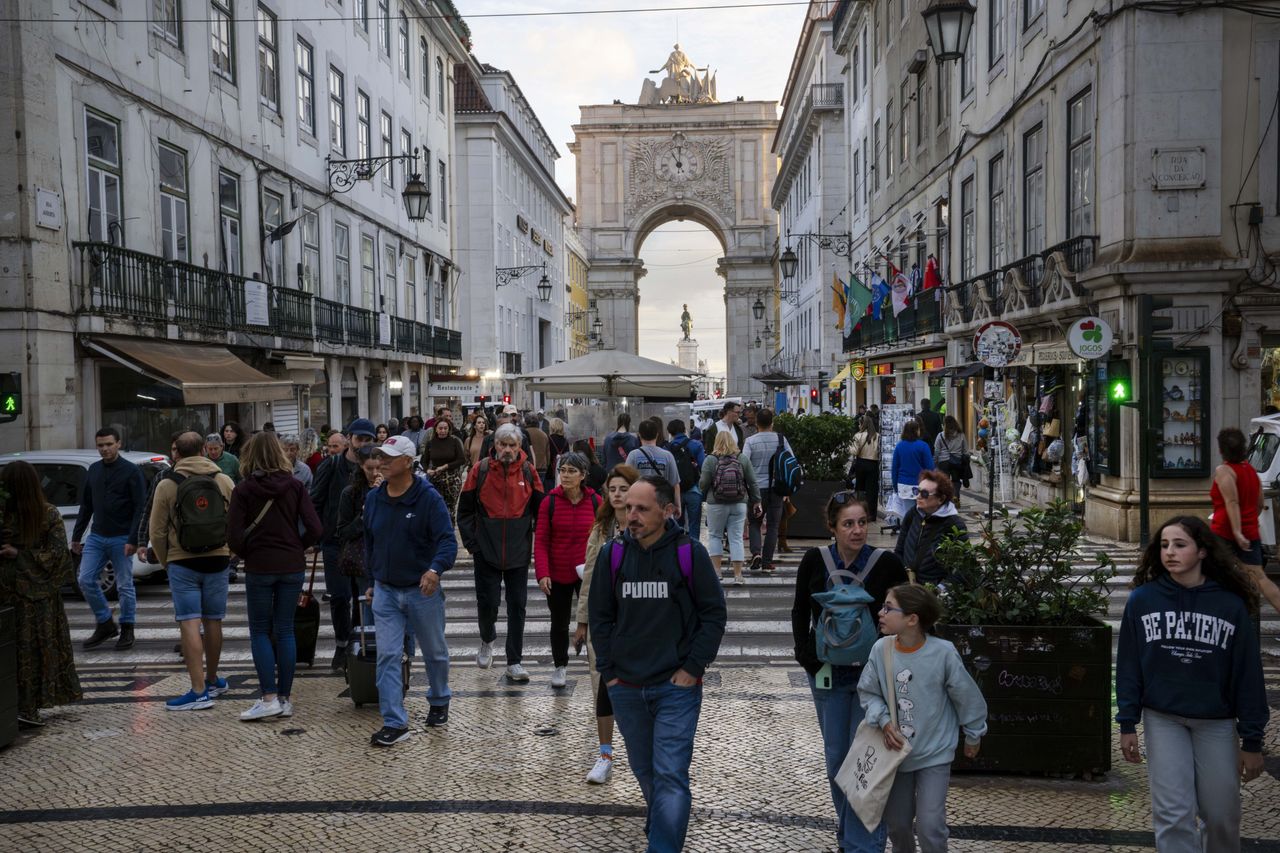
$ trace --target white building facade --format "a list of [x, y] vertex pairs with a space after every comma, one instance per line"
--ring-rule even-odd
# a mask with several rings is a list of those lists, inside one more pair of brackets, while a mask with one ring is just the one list
[[[132, 449], [167, 450], [174, 429], [212, 430], [225, 421], [292, 432], [367, 416], [379, 421], [429, 409], [431, 379], [452, 376], [463, 364], [457, 313], [454, 235], [452, 68], [467, 57], [468, 30], [449, 5], [423, 0], [367, 0], [350, 4], [296, 0], [174, 0], [145, 4], [90, 0], [19, 1], [13, 53], [0, 61], [16, 84], [4, 112], [0, 157], [16, 164], [16, 178], [3, 189], [5, 206], [24, 213], [4, 226], [5, 303], [16, 321], [0, 332], [0, 360], [23, 367], [28, 412], [0, 435], [0, 449], [90, 446], [97, 426], [117, 425]], [[410, 221], [400, 194], [414, 165], [432, 192], [426, 220]], [[343, 184], [341, 162], [365, 158], [352, 187]]]

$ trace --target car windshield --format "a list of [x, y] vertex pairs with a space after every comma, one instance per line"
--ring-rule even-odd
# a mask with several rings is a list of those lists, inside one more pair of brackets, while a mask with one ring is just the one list
[[1277, 452], [1280, 448], [1280, 434], [1265, 432], [1259, 432], [1255, 434], [1249, 457], [1249, 462], [1258, 473], [1263, 474], [1270, 470]]

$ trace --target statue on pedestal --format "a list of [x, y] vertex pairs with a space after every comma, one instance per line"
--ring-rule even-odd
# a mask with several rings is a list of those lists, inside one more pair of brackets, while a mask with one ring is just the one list
[[663, 67], [648, 72], [654, 74], [665, 72], [665, 76], [656, 84], [646, 77], [638, 103], [643, 107], [661, 104], [716, 103], [716, 78], [708, 68], [699, 69], [690, 61], [677, 42]]
[[683, 340], [691, 340], [692, 322], [691, 316], [688, 310], [687, 304], [684, 304], [680, 320], [680, 324], [683, 334]]

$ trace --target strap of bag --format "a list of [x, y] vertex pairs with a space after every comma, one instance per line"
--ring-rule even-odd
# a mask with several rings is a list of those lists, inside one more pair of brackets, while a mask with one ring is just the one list
[[859, 584], [863, 584], [878, 561], [885, 553], [887, 549], [879, 548], [874, 548], [862, 570], [858, 572], [846, 570], [842, 573], [837, 567], [829, 546], [825, 546], [819, 549], [828, 573], [829, 580], [833, 583], [842, 574], [846, 574], [855, 578]]
[[250, 525], [246, 529], [244, 535], [246, 542], [253, 532], [270, 510], [274, 504], [274, 498], [270, 498], [258, 514]]
[[893, 691], [892, 662], [892, 647], [897, 638], [889, 637], [883, 647], [885, 678], [886, 698], [890, 713], [892, 724], [896, 730], [898, 726], [896, 707], [896, 696]]
[[310, 577], [307, 589], [307, 595], [311, 596], [314, 584], [315, 575], [317, 566], [317, 562], [319, 558], [319, 551], [313, 554]]

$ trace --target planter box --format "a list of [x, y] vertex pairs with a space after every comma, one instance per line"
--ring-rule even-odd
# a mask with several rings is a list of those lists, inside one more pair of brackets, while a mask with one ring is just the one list
[[789, 519], [787, 526], [787, 536], [789, 540], [798, 539], [814, 539], [829, 540], [832, 536], [826, 524], [826, 507], [832, 494], [846, 488], [844, 481], [806, 481], [803, 486], [791, 499], [798, 512]]
[[988, 731], [977, 759], [967, 760], [959, 747], [953, 770], [1026, 774], [1101, 774], [1111, 768], [1112, 701], [1112, 628], [1099, 622], [1089, 626], [1075, 627], [937, 625], [937, 635], [953, 643], [988, 703]]

